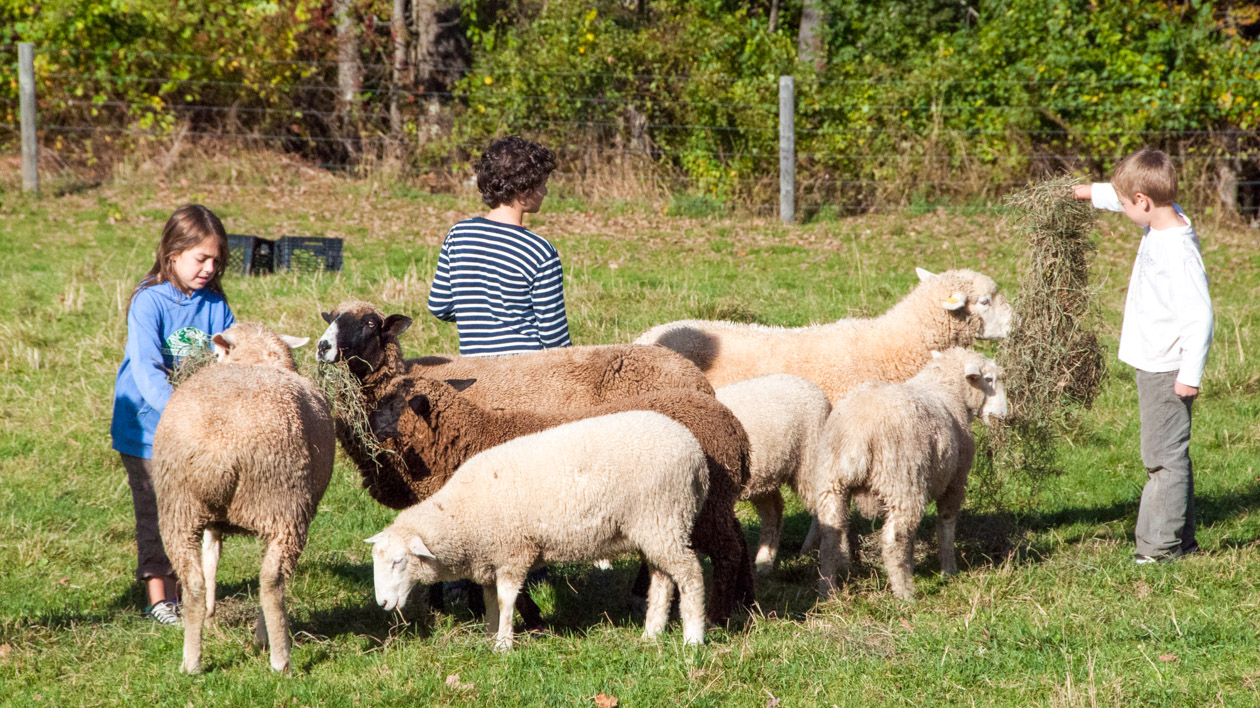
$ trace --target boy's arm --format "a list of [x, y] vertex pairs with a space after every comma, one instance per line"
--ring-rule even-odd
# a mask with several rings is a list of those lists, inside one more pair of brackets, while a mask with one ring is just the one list
[[449, 257], [446, 240], [444, 242], [439, 255], [438, 263], [428, 299], [428, 308], [432, 314], [440, 320], [447, 321], [455, 321], [455, 305], [450, 284]]
[[[1209, 293], [1207, 277], [1200, 259], [1190, 257], [1177, 267], [1171, 268], [1170, 272], [1178, 275], [1175, 305], [1181, 344], [1181, 365], [1175, 383], [1195, 389], [1200, 386], [1214, 330], [1214, 315]], [[1198, 391], [1193, 391], [1188, 395], [1192, 395]]]
[[173, 391], [164, 362], [160, 332], [161, 314], [152, 297], [147, 297], [144, 289], [134, 297], [128, 316], [128, 336], [126, 346], [127, 354], [132, 364], [131, 370], [138, 389], [147, 404], [158, 413], [162, 412]]
[[[1113, 186], [1109, 183], [1092, 183], [1087, 189], [1075, 192], [1078, 198], [1089, 198], [1094, 208], [1116, 212], [1122, 212], [1123, 208]], [[1081, 197], [1081, 191], [1085, 192], [1086, 196]]]
[[554, 253], [540, 268], [531, 287], [531, 303], [538, 324], [540, 340], [544, 348], [571, 346], [568, 328], [563, 289], [563, 273], [558, 254]]

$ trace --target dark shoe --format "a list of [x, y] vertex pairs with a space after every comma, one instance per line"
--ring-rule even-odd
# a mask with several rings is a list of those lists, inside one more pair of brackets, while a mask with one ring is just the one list
[[145, 614], [150, 617], [158, 623], [164, 625], [173, 625], [179, 623], [178, 606], [175, 602], [167, 601], [161, 601], [145, 609]]

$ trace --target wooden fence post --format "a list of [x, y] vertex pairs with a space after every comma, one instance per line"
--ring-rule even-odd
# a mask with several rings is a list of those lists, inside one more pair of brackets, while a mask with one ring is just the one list
[[795, 220], [795, 154], [794, 105], [794, 78], [790, 76], [779, 76], [779, 167], [780, 189], [780, 220], [787, 225]]
[[22, 174], [23, 191], [32, 193], [37, 197], [39, 192], [39, 181], [37, 164], [38, 156], [36, 124], [36, 103], [34, 65], [34, 43], [24, 42], [19, 44], [19, 76]]

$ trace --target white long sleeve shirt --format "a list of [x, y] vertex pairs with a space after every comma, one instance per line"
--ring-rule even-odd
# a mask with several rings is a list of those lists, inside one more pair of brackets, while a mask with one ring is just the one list
[[[1120, 338], [1118, 359], [1136, 368], [1150, 372], [1178, 371], [1177, 382], [1199, 388], [1209, 351], [1214, 328], [1214, 318], [1207, 277], [1200, 252], [1198, 236], [1179, 205], [1174, 205], [1176, 212], [1185, 222], [1184, 226], [1161, 230], [1146, 229], [1138, 250], [1127, 293]], [[1097, 208], [1112, 211], [1124, 211], [1112, 184], [1095, 182], [1092, 186], [1092, 203]]]

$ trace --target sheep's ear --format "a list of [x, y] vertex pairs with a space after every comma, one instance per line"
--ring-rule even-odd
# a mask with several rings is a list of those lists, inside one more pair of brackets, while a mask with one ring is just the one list
[[417, 417], [427, 421], [431, 412], [431, 405], [427, 396], [423, 395], [419, 395], [408, 400], [408, 405]]
[[931, 350], [930, 352], [932, 359], [939, 359], [944, 355], [938, 350]]
[[443, 381], [459, 392], [461, 392], [467, 389], [476, 383], [477, 379], [447, 379]]
[[288, 335], [279, 335], [280, 337], [290, 349], [295, 349], [300, 347], [309, 342], [309, 337], [295, 337]]
[[922, 268], [916, 267], [915, 271], [921, 282], [929, 279], [936, 275], [927, 270]]
[[412, 319], [403, 315], [394, 314], [387, 317], [384, 322], [383, 329], [384, 333], [396, 336], [400, 335], [408, 329], [412, 323]]
[[334, 313], [330, 312], [322, 312], [321, 316], [327, 324], [331, 324], [335, 319]]
[[385, 541], [385, 532], [383, 531], [371, 537], [364, 540], [365, 543], [372, 544], [376, 544]]
[[965, 293], [961, 292], [956, 292], [941, 303], [943, 308], [951, 311], [960, 309], [966, 305], [967, 297]]
[[967, 379], [974, 382], [981, 377], [981, 371], [979, 365], [973, 362], [966, 365], [964, 372]]
[[233, 338], [224, 332], [221, 332], [214, 335], [211, 340], [216, 357], [220, 362], [226, 354], [232, 349], [234, 345]]
[[408, 543], [408, 548], [411, 553], [419, 557], [436, 558], [427, 547], [419, 536], [413, 536]]

